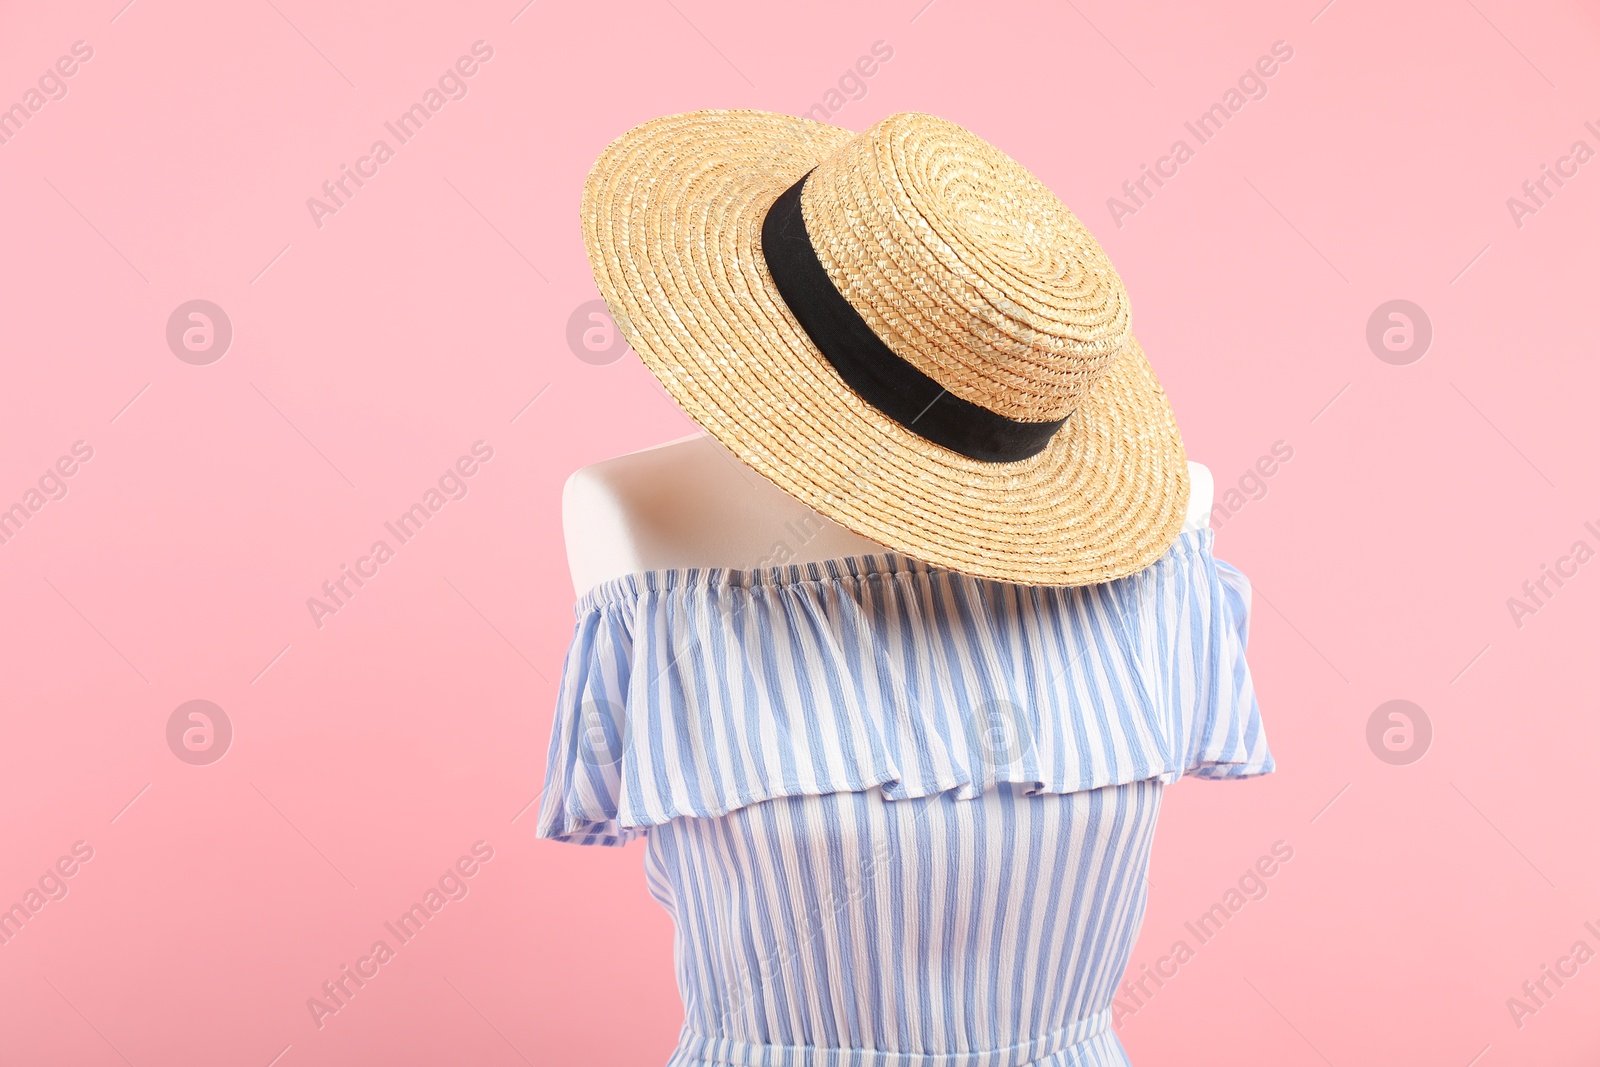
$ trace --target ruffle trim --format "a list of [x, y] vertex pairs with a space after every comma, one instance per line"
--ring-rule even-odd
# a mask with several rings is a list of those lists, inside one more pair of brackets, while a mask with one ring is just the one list
[[1067, 793], [1153, 778], [1244, 778], [1273, 770], [1246, 661], [1251, 588], [1239, 570], [1213, 559], [1211, 530], [1185, 532], [1152, 567], [1106, 585], [1073, 588], [1025, 587], [963, 576], [891, 553], [758, 570], [690, 569], [638, 573], [605, 583], [583, 597], [563, 672], [537, 829], [540, 836], [582, 844], [620, 845], [675, 817], [711, 817], [780, 797], [878, 789], [891, 801], [951, 792], [959, 799], [973, 799], [998, 782], [1017, 783], [1031, 793]]

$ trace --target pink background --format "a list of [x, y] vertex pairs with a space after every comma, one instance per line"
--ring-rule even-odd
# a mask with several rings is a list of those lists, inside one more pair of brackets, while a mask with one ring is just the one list
[[[639, 850], [582, 850], [533, 838], [555, 683], [572, 622], [558, 514], [561, 483], [576, 467], [690, 432], [633, 356], [594, 366], [568, 348], [568, 316], [595, 296], [576, 223], [581, 179], [606, 142], [649, 116], [714, 105], [805, 111], [880, 39], [895, 52], [833, 120], [856, 130], [896, 110], [926, 110], [963, 123], [1032, 167], [1097, 233], [1128, 282], [1140, 336], [1174, 402], [1191, 452], [1227, 489], [1279, 440], [1295, 452], [1216, 540], [1258, 589], [1250, 656], [1280, 773], [1248, 784], [1184, 783], [1168, 794], [1134, 971], [1154, 962], [1278, 840], [1295, 858], [1120, 1029], [1135, 1063], [1580, 1065], [1600, 1057], [1600, 962], [1591, 962], [1519, 1026], [1506, 1002], [1600, 922], [1594, 769], [1600, 734], [1592, 676], [1600, 563], [1589, 563], [1519, 628], [1505, 602], [1599, 523], [1593, 318], [1600, 162], [1591, 162], [1518, 228], [1505, 202], [1600, 121], [1594, 6], [1500, 0], [1187, 4], [904, 2], [741, 6], [717, 0], [343, 5], [292, 0], [97, 0], [10, 9], [0, 36], [0, 105], [16, 101], [79, 39], [94, 53], [0, 150], [6, 237], [0, 264], [0, 506], [11, 506], [81, 439], [94, 453], [1, 549], [0, 905], [19, 899], [79, 840], [94, 854], [0, 952], [0, 1061], [23, 1064], [652, 1064], [665, 1060], [679, 1023], [667, 918], [645, 895]], [[455, 900], [319, 1029], [306, 1004], [478, 840], [494, 850]], [[479, 39], [494, 58], [336, 214], [315, 225], [305, 204]], [[479, 439], [494, 458], [320, 630], [305, 605]], [[1279, 39], [1294, 59], [1120, 229], [1105, 202], [1167, 147]], [[180, 761], [165, 739], [172, 710], [198, 698], [224, 708], [235, 733], [224, 759], [204, 767]], [[1435, 337], [1420, 362], [1391, 366], [1366, 346], [1368, 315], [1393, 298], [1425, 308]], [[1367, 747], [1368, 716], [1395, 697], [1420, 704], [1435, 731], [1425, 759], [1395, 767]], [[168, 315], [197, 297], [224, 308], [235, 336], [219, 362], [191, 366], [166, 346]]]

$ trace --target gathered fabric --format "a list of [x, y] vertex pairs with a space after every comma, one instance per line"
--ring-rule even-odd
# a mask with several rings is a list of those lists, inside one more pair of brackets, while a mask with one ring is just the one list
[[1127, 1062], [1110, 1027], [1112, 997], [1142, 920], [1148, 857], [1163, 787], [1181, 777], [1244, 778], [1274, 769], [1245, 659], [1251, 590], [1242, 573], [1213, 557], [1211, 530], [1184, 533], [1153, 566], [1103, 586], [1033, 587], [972, 578], [891, 553], [759, 570], [689, 569], [634, 574], [599, 586], [578, 602], [576, 632], [564, 667], [537, 830], [542, 837], [612, 847], [645, 836], [647, 887], [675, 918], [678, 980], [687, 1018], [673, 1067], [804, 1065], [811, 1067], [1060, 1067]]

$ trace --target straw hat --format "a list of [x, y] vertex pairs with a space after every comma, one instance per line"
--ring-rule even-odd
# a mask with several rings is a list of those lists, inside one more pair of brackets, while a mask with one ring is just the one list
[[630, 345], [684, 410], [750, 467], [820, 513], [867, 538], [936, 566], [1020, 584], [1073, 586], [1108, 581], [1142, 569], [1167, 551], [1183, 524], [1189, 491], [1185, 452], [1169, 404], [1130, 328], [1128, 296], [1103, 250], [1072, 213], [1021, 165], [962, 127], [923, 113], [891, 115], [860, 134], [798, 117], [746, 110], [694, 112], [647, 121], [612, 143], [593, 166], [583, 191], [582, 230], [599, 289]]

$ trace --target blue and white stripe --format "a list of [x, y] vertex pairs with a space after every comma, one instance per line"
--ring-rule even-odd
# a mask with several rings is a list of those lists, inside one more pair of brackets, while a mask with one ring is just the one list
[[672, 1067], [779, 1064], [824, 1067], [1006, 1067], [1126, 1063], [1110, 1027], [1110, 1003], [1145, 907], [1144, 873], [1162, 786], [1185, 774], [1239, 778], [1273, 769], [1244, 657], [1250, 589], [1240, 572], [1212, 558], [1210, 530], [1187, 533], [1152, 567], [1110, 584], [1069, 589], [1017, 586], [958, 575], [892, 554], [754, 571], [686, 570], [635, 574], [596, 588], [578, 604], [578, 626], [565, 666], [538, 829], [542, 837], [612, 846], [646, 834], [649, 887], [674, 916], [686, 1028]]

